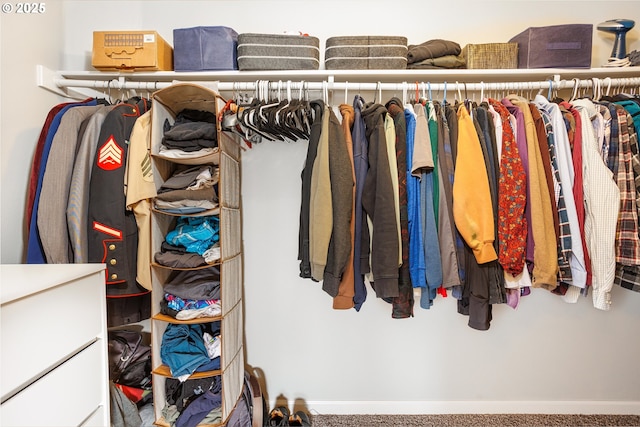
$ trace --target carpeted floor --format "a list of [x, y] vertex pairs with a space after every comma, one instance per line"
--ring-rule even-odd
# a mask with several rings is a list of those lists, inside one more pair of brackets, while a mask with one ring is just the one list
[[524, 414], [463, 414], [457, 415], [447, 414], [445, 415], [312, 415], [312, 423], [314, 427], [436, 427], [464, 427], [469, 426], [487, 427], [491, 426], [502, 427], [536, 427], [559, 426], [567, 427], [580, 426], [598, 427], [603, 426], [640, 426], [640, 416], [634, 415], [608, 415]]
[[[623, 427], [640, 426], [640, 415], [589, 415], [539, 414], [455, 414], [433, 415], [344, 415], [316, 414], [310, 416], [313, 427], [473, 427], [586, 427], [616, 426]], [[153, 404], [149, 404], [139, 410], [142, 420], [142, 427], [155, 427], [154, 423]]]

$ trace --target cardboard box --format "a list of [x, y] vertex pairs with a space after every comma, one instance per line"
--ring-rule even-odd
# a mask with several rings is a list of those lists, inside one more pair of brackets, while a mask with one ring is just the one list
[[155, 31], [94, 31], [93, 36], [92, 66], [101, 71], [173, 71], [173, 48]]
[[198, 27], [173, 29], [174, 55], [174, 71], [238, 70], [237, 57], [238, 33], [229, 27], [219, 26], [202, 26]]
[[512, 38], [510, 42], [518, 43], [518, 68], [591, 68], [593, 26], [589, 24], [567, 24], [542, 27], [531, 27]]

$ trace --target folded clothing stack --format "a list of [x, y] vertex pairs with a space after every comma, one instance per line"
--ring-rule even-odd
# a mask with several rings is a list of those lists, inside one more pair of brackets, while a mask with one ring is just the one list
[[160, 352], [162, 363], [168, 366], [173, 377], [183, 381], [195, 372], [202, 372], [220, 369], [220, 337], [220, 322], [212, 322], [208, 324], [177, 324], [169, 323], [163, 334]]
[[176, 169], [172, 175], [162, 184], [154, 201], [154, 207], [159, 210], [182, 215], [198, 213], [218, 207], [218, 200], [215, 187], [219, 179], [219, 169], [213, 165], [199, 165], [191, 167], [180, 167]]
[[407, 55], [407, 69], [448, 69], [465, 68], [466, 64], [461, 54], [461, 48], [459, 44], [452, 41], [441, 39], [432, 39], [417, 45], [409, 45]]
[[160, 303], [161, 313], [171, 316], [179, 320], [188, 320], [203, 317], [213, 317], [220, 314], [220, 270], [215, 266], [204, 269], [174, 271], [163, 288], [164, 292], [164, 298]]
[[161, 265], [179, 268], [192, 268], [214, 263], [220, 259], [219, 228], [219, 218], [215, 216], [206, 216], [194, 217], [180, 216], [177, 221], [175, 228], [168, 232], [161, 246], [161, 250], [154, 255], [154, 260]]
[[162, 145], [167, 149], [174, 149], [189, 152], [198, 151], [204, 148], [213, 148], [217, 146], [217, 139], [216, 118], [214, 113], [206, 111], [202, 111], [190, 109], [185, 109], [177, 114], [174, 124], [172, 126], [167, 118], [164, 123]]

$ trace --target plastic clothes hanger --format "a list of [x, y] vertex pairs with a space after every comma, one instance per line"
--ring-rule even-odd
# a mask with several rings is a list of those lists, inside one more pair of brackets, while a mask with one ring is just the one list
[[258, 109], [263, 103], [263, 99], [265, 95], [264, 90], [264, 83], [261, 81], [256, 81], [255, 92], [255, 96], [251, 103], [242, 110], [238, 117], [241, 123], [245, 128], [249, 129], [261, 137], [271, 141], [276, 140], [273, 136], [265, 132], [257, 125], [258, 121]]
[[575, 79], [572, 79], [574, 83], [574, 88], [573, 86], [572, 94], [569, 101], [570, 103], [576, 100], [578, 95], [580, 82], [578, 78], [573, 78]]
[[600, 80], [596, 78], [591, 78], [592, 84], [592, 100], [596, 102], [600, 100], [601, 98], [601, 93]]

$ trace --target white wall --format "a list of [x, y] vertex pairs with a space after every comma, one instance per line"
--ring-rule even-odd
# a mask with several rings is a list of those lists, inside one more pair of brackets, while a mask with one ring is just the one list
[[24, 261], [23, 252], [26, 247], [24, 217], [29, 170], [38, 136], [47, 113], [52, 106], [60, 102], [60, 98], [36, 86], [36, 64], [44, 63], [55, 69], [62, 66], [62, 53], [60, 48], [63, 44], [64, 34], [60, 29], [63, 21], [62, 4], [57, 2], [46, 2], [45, 14], [22, 14], [12, 13], [0, 13], [0, 109], [1, 113], [0, 128], [0, 163], [1, 167], [0, 200], [1, 240], [0, 259], [2, 263], [19, 263]]
[[[242, 182], [244, 209], [246, 339], [247, 363], [264, 371], [269, 398], [305, 399], [311, 409], [321, 412], [573, 412], [640, 413], [640, 340], [636, 337], [640, 322], [640, 295], [627, 290], [615, 288], [611, 312], [596, 311], [587, 298], [571, 306], [545, 291], [535, 290], [516, 311], [504, 306], [495, 307], [491, 330], [482, 333], [468, 328], [465, 317], [457, 314], [453, 298], [437, 300], [428, 312], [416, 306], [414, 319], [391, 320], [389, 305], [373, 297], [372, 291], [360, 312], [331, 310], [331, 298], [316, 283], [298, 278], [297, 245], [300, 175], [307, 145], [300, 143], [264, 143], [244, 153]], [[45, 17], [47, 23], [29, 28], [47, 47], [31, 49], [22, 60], [16, 50], [6, 51], [5, 22], [16, 17], [2, 16], [2, 56], [21, 65], [14, 67], [2, 64], [2, 263], [22, 260], [22, 237], [16, 225], [21, 222], [28, 165], [42, 121], [55, 100], [42, 89], [37, 89], [31, 74], [36, 63], [55, 68], [90, 70], [91, 33], [95, 30], [155, 29], [172, 44], [172, 29], [202, 25], [225, 25], [241, 32], [281, 33], [286, 30], [300, 30], [321, 38], [321, 49], [327, 37], [354, 34], [390, 34], [407, 36], [411, 44], [438, 37], [464, 43], [503, 42], [528, 27], [566, 23], [597, 23], [614, 17], [640, 18], [640, 1], [484, 1], [462, 0], [443, 2], [399, 1], [227, 1], [64, 1], [55, 26], [52, 14]], [[594, 68], [605, 62], [612, 46], [612, 36], [594, 32]], [[25, 104], [39, 106], [26, 116], [9, 109], [8, 94], [14, 98], [28, 94]], [[639, 49], [637, 29], [628, 35], [628, 50]], [[11, 72], [19, 85], [8, 87], [5, 73]], [[15, 32], [23, 28], [11, 20]]]

